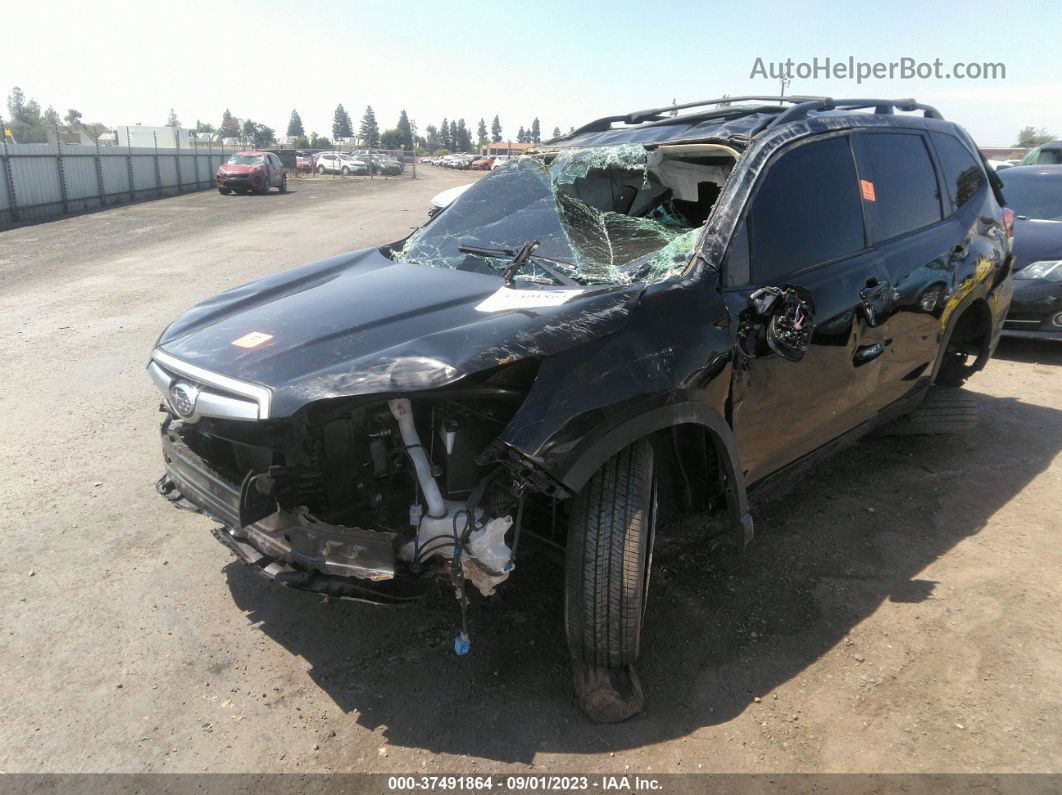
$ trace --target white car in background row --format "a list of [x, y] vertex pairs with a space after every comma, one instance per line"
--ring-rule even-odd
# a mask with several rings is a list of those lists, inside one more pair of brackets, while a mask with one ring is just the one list
[[475, 183], [471, 183], [464, 185], [460, 185], [443, 191], [434, 196], [431, 201], [431, 206], [429, 209], [429, 217], [433, 216], [450, 205], [461, 195]]
[[333, 152], [320, 152], [315, 159], [315, 170], [319, 174], [364, 175], [368, 175], [368, 167], [365, 162], [348, 154]]

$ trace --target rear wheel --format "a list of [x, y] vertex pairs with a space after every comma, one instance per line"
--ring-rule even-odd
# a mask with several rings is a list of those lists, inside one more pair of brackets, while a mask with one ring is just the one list
[[978, 408], [976, 400], [972, 394], [962, 389], [936, 386], [929, 389], [921, 405], [910, 413], [884, 426], [878, 433], [887, 436], [936, 435], [968, 432], [976, 428], [978, 421]]
[[621, 451], [600, 469], [571, 504], [566, 568], [565, 627], [573, 668], [575, 686], [581, 707], [593, 721], [620, 722], [643, 710], [645, 700], [633, 665], [639, 653], [641, 628], [646, 599], [656, 518], [652, 446], [643, 438]]
[[283, 174], [281, 182], [279, 188], [279, 193], [287, 193], [287, 183], [286, 174]]
[[320, 175], [325, 175], [326, 171], [325, 166], [321, 165], [317, 167], [317, 173]]

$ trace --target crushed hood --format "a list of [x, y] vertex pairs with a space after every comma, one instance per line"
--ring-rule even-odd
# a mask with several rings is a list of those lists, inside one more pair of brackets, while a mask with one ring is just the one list
[[161, 336], [157, 347], [180, 360], [220, 374], [268, 387], [273, 391], [271, 416], [287, 416], [314, 400], [344, 396], [437, 388], [481, 370], [525, 358], [549, 355], [615, 331], [626, 321], [629, 304], [641, 292], [638, 287], [554, 291], [526, 288], [509, 291], [497, 276], [395, 263], [377, 249], [368, 249], [296, 268], [229, 290], [197, 305], [175, 321]]

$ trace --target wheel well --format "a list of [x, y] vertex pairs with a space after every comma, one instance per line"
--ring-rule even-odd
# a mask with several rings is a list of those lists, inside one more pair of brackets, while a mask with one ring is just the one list
[[692, 423], [684, 423], [656, 431], [649, 437], [653, 446], [657, 480], [658, 512], [663, 519], [694, 513], [725, 511], [727, 494], [727, 476], [723, 457], [726, 453], [724, 443], [710, 428]]
[[964, 308], [958, 318], [954, 320], [942, 348], [940, 361], [934, 383], [947, 386], [958, 386], [968, 377], [985, 366], [990, 350], [991, 332], [992, 326], [991, 313], [984, 299], [977, 299]]

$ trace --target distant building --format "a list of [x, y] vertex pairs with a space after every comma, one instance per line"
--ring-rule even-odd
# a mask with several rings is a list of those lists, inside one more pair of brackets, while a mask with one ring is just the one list
[[494, 155], [520, 154], [527, 149], [531, 148], [535, 144], [528, 143], [510, 142], [505, 141], [496, 143], [491, 142], [480, 147], [480, 154], [489, 156]]
[[164, 126], [160, 127], [141, 125], [119, 126], [117, 130], [118, 145], [136, 147], [153, 147], [157, 145], [160, 148], [190, 148], [194, 147], [193, 140], [194, 130], [182, 128], [176, 128]]

